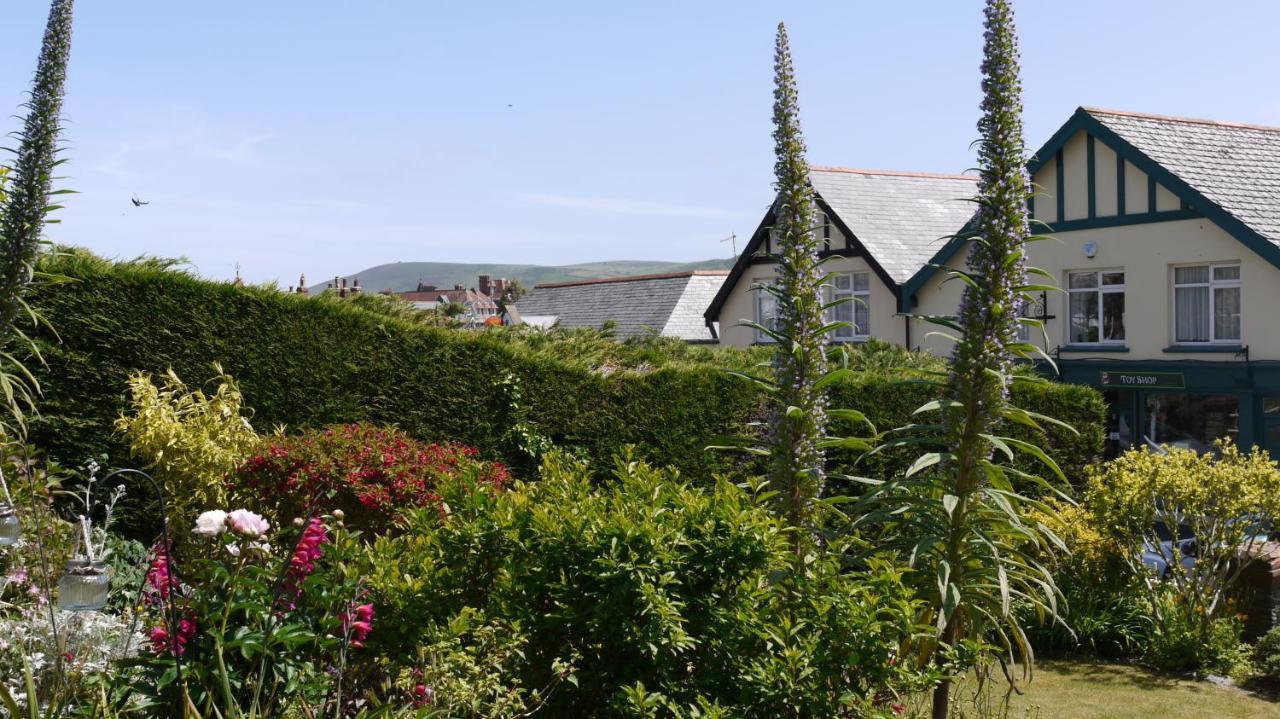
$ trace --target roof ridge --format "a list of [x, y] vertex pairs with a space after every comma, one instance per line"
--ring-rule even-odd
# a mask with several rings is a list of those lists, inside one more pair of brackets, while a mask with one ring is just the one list
[[597, 284], [664, 279], [672, 279], [684, 277], [703, 276], [725, 276], [729, 275], [729, 270], [707, 270], [703, 269], [668, 273], [596, 278], [550, 283], [535, 284], [534, 289], [592, 285]]
[[1151, 113], [1082, 106], [1081, 109], [1089, 113], [1107, 114], [1172, 122], [1188, 123], [1224, 127], [1280, 132], [1280, 126], [1217, 120]]
[[978, 180], [978, 176], [958, 174], [936, 173], [889, 170], [869, 169], [842, 167], [811, 164], [810, 169], [814, 171], [886, 176], [911, 177], [934, 179], [960, 179], [974, 181]]

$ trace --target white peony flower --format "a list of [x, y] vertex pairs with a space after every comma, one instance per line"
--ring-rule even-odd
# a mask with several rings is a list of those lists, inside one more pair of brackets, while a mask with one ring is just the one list
[[213, 536], [222, 533], [226, 528], [227, 512], [220, 510], [209, 510], [199, 515], [194, 529], [194, 533], [205, 536]]
[[230, 529], [242, 535], [252, 538], [261, 537], [265, 535], [269, 528], [269, 522], [260, 515], [245, 509], [237, 509], [227, 514], [226, 521]]

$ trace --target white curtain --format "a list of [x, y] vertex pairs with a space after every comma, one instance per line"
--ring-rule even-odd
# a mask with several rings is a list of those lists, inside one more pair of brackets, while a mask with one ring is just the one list
[[1219, 340], [1240, 339], [1240, 287], [1220, 287], [1214, 289], [1214, 322], [1215, 338]]
[[1175, 288], [1175, 332], [1176, 342], [1206, 342], [1210, 340], [1209, 327], [1209, 288], [1205, 286]]

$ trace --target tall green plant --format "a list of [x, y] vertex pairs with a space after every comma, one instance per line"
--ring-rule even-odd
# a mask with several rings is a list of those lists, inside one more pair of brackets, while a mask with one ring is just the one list
[[24, 425], [25, 412], [34, 407], [34, 396], [40, 390], [34, 378], [13, 354], [8, 342], [16, 335], [30, 345], [25, 332], [18, 325], [23, 314], [38, 323], [38, 317], [23, 299], [23, 293], [36, 274], [34, 265], [41, 243], [42, 232], [48, 213], [58, 207], [50, 203], [52, 192], [53, 170], [61, 162], [57, 159], [61, 129], [61, 111], [71, 44], [73, 0], [53, 0], [22, 130], [16, 134], [19, 141], [7, 188], [7, 197], [0, 198], [3, 213], [0, 217], [0, 361], [12, 369], [0, 369], [0, 389], [14, 419], [20, 427]]
[[786, 522], [796, 530], [809, 523], [824, 482], [824, 453], [821, 445], [826, 425], [825, 396], [819, 381], [826, 372], [824, 312], [822, 297], [823, 282], [814, 227], [814, 198], [799, 117], [798, 95], [785, 25], [778, 23], [775, 54], [775, 83], [773, 112], [775, 151], [775, 188], [777, 195], [773, 208], [772, 238], [777, 251], [777, 283], [756, 285], [753, 290], [774, 296], [778, 315], [773, 326], [755, 323], [756, 329], [777, 342], [773, 358], [772, 403], [769, 420], [770, 479]]
[[[1017, 42], [1011, 0], [986, 0], [979, 152], [980, 178], [976, 215], [962, 235], [970, 247], [966, 270], [950, 270], [951, 277], [965, 284], [957, 320], [929, 318], [956, 333], [950, 373], [938, 381], [946, 398], [923, 405], [916, 413], [937, 415], [936, 423], [911, 425], [894, 431], [882, 448], [924, 444], [929, 450], [915, 460], [903, 478], [883, 485], [869, 495], [861, 522], [886, 524], [894, 537], [892, 544], [908, 556], [937, 634], [923, 652], [926, 660], [942, 663], [993, 643], [1029, 670], [1033, 653], [1011, 603], [1020, 598], [1056, 618], [1059, 593], [1050, 571], [1025, 549], [1029, 545], [1046, 552], [1062, 543], [1044, 524], [1023, 518], [1031, 507], [1050, 514], [1053, 509], [1014, 490], [1011, 478], [1029, 479], [1048, 489], [1048, 483], [1011, 467], [1016, 451], [1031, 454], [1061, 478], [1059, 467], [1037, 445], [997, 434], [1007, 422], [1055, 421], [1014, 407], [1008, 398], [1012, 383], [1043, 381], [1012, 371], [1015, 358], [1029, 358], [1036, 349], [1031, 343], [1017, 342], [1018, 307], [1031, 293], [1055, 288], [1027, 284], [1026, 245], [1031, 238], [1027, 208], [1031, 185], [1025, 168]], [[945, 719], [949, 711], [951, 682], [944, 678], [934, 692], [933, 717]]]

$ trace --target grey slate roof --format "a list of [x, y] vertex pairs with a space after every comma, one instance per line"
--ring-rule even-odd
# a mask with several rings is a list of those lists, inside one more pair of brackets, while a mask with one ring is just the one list
[[810, 175], [814, 189], [895, 281], [902, 284], [909, 279], [972, 217], [975, 206], [971, 201], [976, 193], [976, 178], [967, 176], [861, 170], [813, 166]]
[[1091, 108], [1081, 109], [1227, 212], [1273, 243], [1280, 244], [1280, 128], [1143, 114]]
[[710, 341], [714, 339], [703, 318], [703, 313], [725, 280], [728, 271], [699, 271], [626, 277], [538, 285], [518, 301], [518, 312], [525, 318], [554, 316], [562, 327], [600, 327], [608, 320], [616, 321], [616, 337], [623, 339], [655, 331], [664, 336], [694, 341]]

